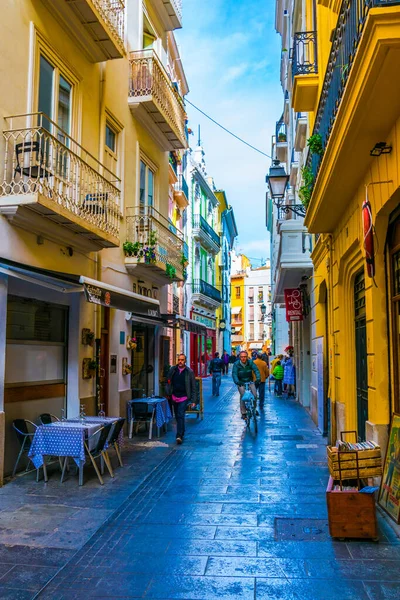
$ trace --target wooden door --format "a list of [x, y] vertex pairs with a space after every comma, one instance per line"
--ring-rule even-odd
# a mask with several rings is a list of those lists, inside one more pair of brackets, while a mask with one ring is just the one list
[[102, 410], [108, 415], [109, 393], [109, 335], [110, 309], [107, 307], [102, 307], [102, 323], [100, 344], [99, 379], [99, 394], [97, 411]]

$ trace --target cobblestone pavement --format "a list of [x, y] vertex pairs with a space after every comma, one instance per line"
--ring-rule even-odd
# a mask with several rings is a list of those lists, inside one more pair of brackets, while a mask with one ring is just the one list
[[[83, 497], [75, 484], [64, 489], [72, 496], [80, 497], [89, 518], [98, 511], [111, 511], [99, 519], [96, 531], [78, 551], [42, 548], [47, 557], [35, 562], [35, 553], [40, 550], [31, 546], [29, 562], [11, 567], [0, 547], [0, 598], [67, 600], [89, 598], [145, 598], [197, 600], [225, 599], [344, 600], [375, 600], [400, 598], [400, 541], [384, 519], [380, 519], [380, 543], [365, 541], [333, 542], [328, 534], [325, 495], [326, 480], [325, 443], [305, 410], [295, 402], [267, 396], [266, 409], [259, 419], [259, 434], [255, 436], [245, 430], [239, 415], [237, 394], [229, 378], [224, 377], [219, 398], [210, 398], [210, 380], [204, 381], [206, 408], [204, 421], [189, 419], [184, 445], [174, 446], [172, 431], [160, 440], [167, 443], [156, 456], [150, 447], [137, 452], [140, 467], [130, 473], [136, 477], [130, 493], [126, 481], [118, 485], [126, 469], [118, 470], [115, 482], [108, 481], [100, 493], [91, 481], [82, 488]], [[62, 523], [52, 539], [65, 535]], [[76, 522], [83, 523], [81, 514]]]

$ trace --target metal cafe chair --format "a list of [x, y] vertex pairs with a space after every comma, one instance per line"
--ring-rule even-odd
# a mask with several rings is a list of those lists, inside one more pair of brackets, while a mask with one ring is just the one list
[[[39, 141], [26, 141], [15, 145], [16, 159], [16, 165], [14, 171], [14, 180], [17, 173], [32, 180], [37, 180], [43, 178], [48, 178], [51, 174], [45, 167], [45, 163], [43, 149]], [[36, 182], [35, 185], [33, 189], [36, 187]]]
[[133, 428], [134, 422], [136, 426], [135, 429], [135, 435], [137, 435], [141, 423], [145, 423], [147, 430], [147, 423], [149, 423], [151, 428], [153, 424], [155, 415], [155, 407], [152, 407], [149, 411], [149, 406], [147, 402], [136, 402], [131, 404], [131, 416], [129, 432], [129, 438], [132, 439]]
[[113, 423], [113, 428], [111, 432], [110, 437], [108, 440], [108, 448], [113, 447], [116, 453], [119, 463], [122, 468], [123, 464], [119, 446], [119, 436], [125, 421], [125, 419], [121, 418]]
[[[100, 457], [106, 465], [111, 477], [114, 477], [114, 475], [108, 455], [105, 446], [111, 430], [113, 423], [110, 423], [98, 429], [84, 441], [85, 453], [89, 457], [92, 464], [98, 477], [100, 484], [104, 486], [104, 482], [95, 460]], [[68, 461], [68, 457], [65, 457], [61, 479], [61, 484], [63, 481]], [[90, 448], [92, 439], [97, 438], [92, 449]]]
[[[28, 456], [32, 440], [37, 428], [37, 425], [30, 421], [25, 419], [15, 419], [13, 422], [13, 427], [16, 433], [17, 438], [20, 445], [20, 449], [12, 474], [13, 478], [16, 473], [20, 459], [24, 455], [29, 459], [25, 470], [27, 472], [32, 461]], [[36, 472], [36, 481], [39, 482], [39, 470], [37, 467]], [[45, 479], [46, 467], [43, 463], [43, 472]]]
[[60, 419], [56, 416], [52, 414], [48, 413], [42, 413], [39, 418], [42, 425], [45, 425], [50, 424], [54, 422], [60, 422]]

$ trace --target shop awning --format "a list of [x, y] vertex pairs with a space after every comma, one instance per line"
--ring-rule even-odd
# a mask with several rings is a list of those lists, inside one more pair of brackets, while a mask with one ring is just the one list
[[231, 310], [231, 314], [239, 314], [241, 312], [242, 308], [243, 307], [238, 306], [236, 307], [232, 307]]
[[188, 332], [197, 334], [206, 335], [207, 331], [206, 327], [200, 323], [192, 319], [185, 317], [181, 315], [173, 314], [163, 314], [162, 316], [167, 322], [169, 326], [174, 327], [178, 327], [183, 330]]
[[250, 343], [249, 345], [249, 349], [260, 349], [261, 351], [262, 347], [262, 343], [260, 341], [259, 343], [255, 342], [256, 343]]
[[151, 320], [153, 324], [161, 325], [165, 323], [160, 319], [160, 304], [158, 300], [145, 297], [125, 289], [83, 276], [48, 270], [8, 260], [0, 257], [0, 272], [19, 279], [63, 293], [77, 293], [84, 292], [87, 301], [131, 313], [130, 318], [140, 320]]

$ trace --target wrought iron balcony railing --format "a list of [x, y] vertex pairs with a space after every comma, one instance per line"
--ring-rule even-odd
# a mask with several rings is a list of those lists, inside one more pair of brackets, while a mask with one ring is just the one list
[[[155, 121], [160, 127], [163, 119], [170, 132], [166, 130], [165, 126], [161, 128], [166, 136], [171, 139], [174, 147], [179, 148], [187, 148], [187, 142], [185, 130], [185, 112], [183, 100], [179, 93], [171, 81], [165, 69], [154, 50], [130, 52], [130, 68], [129, 97], [137, 101], [152, 105], [151, 114], [158, 113]], [[177, 138], [177, 143], [173, 142], [172, 137]]]
[[220, 237], [208, 223], [204, 217], [200, 215], [194, 215], [193, 220], [193, 227], [198, 229], [202, 229], [213, 241], [217, 246], [220, 246]]
[[[358, 0], [343, 0], [339, 13], [333, 39], [316, 117], [313, 134], [320, 134], [322, 138], [323, 149], [325, 150], [329, 139], [353, 63], [368, 15], [370, 8], [377, 7], [384, 7], [400, 4], [399, 0]], [[322, 159], [323, 155], [308, 154], [307, 166], [311, 168], [315, 181]]]
[[6, 119], [8, 126], [2, 133], [5, 141], [3, 178], [0, 187], [0, 208], [2, 203], [1, 196], [15, 196], [40, 195], [47, 199], [47, 206], [54, 214], [61, 213], [68, 219], [86, 223], [114, 236], [118, 236], [120, 224], [120, 181], [117, 177], [48, 117], [43, 113], [29, 113], [10, 117]]
[[130, 249], [126, 254], [141, 261], [145, 264], [153, 265], [159, 263], [163, 265], [165, 271], [167, 264], [174, 268], [179, 279], [183, 278], [182, 254], [183, 250], [183, 233], [171, 224], [168, 219], [152, 207], [140, 207], [128, 208], [126, 218], [126, 239], [133, 244]]
[[294, 34], [292, 54], [292, 76], [301, 75], [315, 74], [318, 72], [317, 51], [317, 32], [313, 31], [308, 32], [297, 32]]
[[194, 280], [193, 285], [193, 294], [202, 294], [208, 297], [217, 302], [221, 302], [221, 294], [219, 290], [212, 285], [208, 283], [201, 279], [197, 280]]
[[281, 118], [276, 124], [276, 142], [278, 143], [282, 143], [287, 142], [287, 128], [286, 124], [283, 119], [283, 117], [281, 117]]
[[117, 38], [122, 50], [124, 49], [124, 35], [125, 13], [125, 2], [122, 0], [92, 0], [95, 7], [102, 17], [105, 22], [112, 31], [115, 37]]

